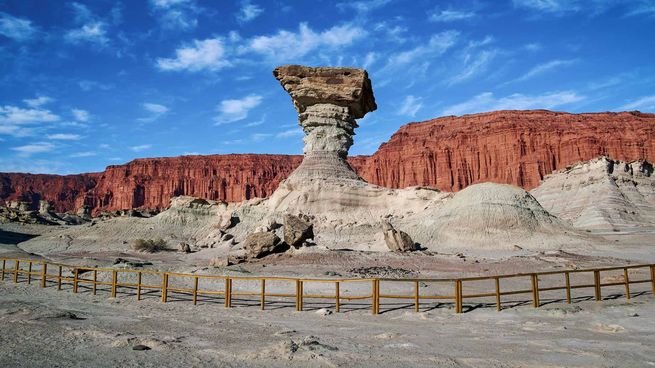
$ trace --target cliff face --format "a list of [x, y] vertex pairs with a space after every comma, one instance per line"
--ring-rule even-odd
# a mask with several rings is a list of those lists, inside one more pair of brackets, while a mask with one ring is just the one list
[[502, 111], [453, 117], [446, 117], [402, 126], [360, 169], [359, 174], [368, 181], [387, 187], [399, 188], [417, 185], [430, 185], [445, 191], [457, 191], [473, 184], [487, 181], [511, 184], [530, 189], [536, 187], [544, 176], [576, 162], [589, 160], [602, 155], [618, 160], [627, 161], [642, 159], [653, 160], [655, 156], [655, 114], [644, 114], [636, 112], [573, 114], [537, 110], [533, 111]]
[[77, 207], [78, 199], [97, 185], [97, 178], [101, 175], [96, 173], [62, 176], [58, 175], [7, 173], [0, 173], [0, 203], [6, 203], [17, 200], [32, 202], [32, 209], [38, 209], [39, 200], [44, 199], [51, 202], [55, 211], [59, 212], [74, 211]]
[[[655, 161], [655, 114], [621, 113], [569, 114], [541, 111], [502, 111], [456, 117], [446, 117], [403, 126], [372, 156], [350, 157], [348, 161], [355, 171], [370, 183], [396, 188], [418, 185], [433, 186], [445, 191], [457, 191], [471, 184], [488, 181], [512, 184], [528, 189], [536, 187], [544, 176], [577, 162], [605, 156], [624, 161], [640, 159]], [[138, 159], [123, 165], [110, 166], [103, 173], [64, 176], [20, 174], [0, 174], [0, 203], [19, 198], [50, 200], [58, 212], [73, 211], [85, 203], [95, 211], [135, 208], [165, 208], [172, 196], [187, 195], [232, 202], [257, 197], [268, 197], [277, 187], [301, 162], [302, 156], [235, 154], [230, 155], [192, 156], [168, 158]]]

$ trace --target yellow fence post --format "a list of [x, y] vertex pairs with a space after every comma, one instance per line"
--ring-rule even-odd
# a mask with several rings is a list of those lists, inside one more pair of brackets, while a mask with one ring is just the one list
[[501, 302], [500, 285], [500, 281], [499, 277], [495, 277], [495, 287], [496, 301], [496, 305], [497, 311], [501, 311]]
[[266, 289], [265, 282], [265, 278], [262, 278], [261, 281], [260, 304], [260, 309], [263, 310], [265, 309], [265, 287]]
[[112, 272], [112, 282], [111, 293], [111, 297], [114, 298], [116, 297], [117, 289], [117, 272], [118, 271], [114, 270]]
[[62, 268], [61, 264], [58, 268], [58, 290], [61, 290], [62, 286]]
[[73, 293], [77, 293], [78, 283], [78, 270], [79, 269], [75, 268], [73, 270], [74, 275], [73, 280]]
[[162, 302], [167, 302], [168, 286], [168, 274], [166, 273], [162, 273]]
[[531, 277], [532, 282], [533, 306], [534, 307], [536, 308], [540, 306], [539, 297], [538, 276], [537, 274], [532, 274]]
[[628, 270], [627, 268], [624, 268], [624, 279], [626, 295], [626, 299], [629, 300], [630, 300], [630, 284]]
[[32, 266], [32, 261], [29, 261], [28, 264], [28, 284], [31, 284]]
[[418, 280], [415, 280], [414, 283], [414, 296], [415, 312], [419, 312], [420, 308], [420, 292], [419, 290], [420, 284]]
[[45, 288], [46, 287], [47, 269], [47, 263], [45, 262], [42, 263], [41, 284], [41, 288]]
[[7, 260], [3, 259], [2, 264], [2, 281], [4, 281], [5, 277], [5, 273], [6, 261]]
[[338, 314], [340, 311], [340, 283], [341, 282], [337, 281], [335, 283], [335, 309]]
[[15, 263], [14, 278], [14, 283], [17, 283], [18, 281], [18, 275], [20, 266], [20, 262], [19, 260], [15, 260], [14, 263]]
[[600, 301], [602, 297], [601, 293], [600, 278], [600, 271], [596, 270], [592, 272], [594, 272], [594, 281], [595, 297], [596, 301]]
[[378, 314], [379, 293], [379, 283], [377, 279], [372, 280], [372, 314], [374, 315]]
[[655, 265], [651, 265], [650, 267], [651, 277], [651, 281], [652, 293], [655, 297]]
[[225, 307], [227, 308], [231, 307], [231, 297], [232, 281], [233, 280], [226, 276], [225, 281], [225, 292], [224, 297]]
[[570, 278], [570, 274], [567, 270], [565, 273], [565, 279], [566, 295], [566, 299], [568, 304], [571, 304], [571, 291]]
[[96, 295], [97, 293], [97, 271], [95, 268], [93, 271], [93, 281], [92, 285], [93, 295]]
[[298, 301], [298, 311], [302, 311], [303, 309], [303, 303], [304, 285], [302, 280], [299, 280], [299, 284]]
[[193, 295], [193, 304], [196, 305], [197, 303], [198, 284], [198, 279], [199, 281], [198, 275], [194, 276], [194, 280]]
[[141, 289], [142, 279], [142, 275], [141, 271], [138, 271], [137, 274], [137, 300], [140, 301], [141, 299]]
[[462, 281], [463, 280], [457, 279], [455, 283], [455, 303], [456, 313], [461, 313], [463, 312], [463, 308], [462, 304], [463, 300], [462, 292], [463, 288]]

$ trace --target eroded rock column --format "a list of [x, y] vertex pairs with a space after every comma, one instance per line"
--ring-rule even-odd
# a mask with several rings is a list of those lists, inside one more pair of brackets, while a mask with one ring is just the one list
[[299, 114], [299, 124], [305, 133], [304, 142], [304, 158], [302, 163], [290, 176], [286, 182], [290, 182], [317, 179], [361, 180], [346, 161], [349, 149], [353, 143], [354, 130], [358, 127], [356, 120], [377, 108], [374, 98], [370, 81], [365, 70], [350, 68], [316, 68], [293, 65], [277, 67], [273, 73], [291, 97], [294, 105]]

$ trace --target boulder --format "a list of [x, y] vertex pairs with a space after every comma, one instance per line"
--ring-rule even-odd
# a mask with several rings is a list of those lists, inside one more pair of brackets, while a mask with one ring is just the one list
[[382, 227], [384, 235], [384, 239], [387, 246], [391, 251], [396, 252], [405, 252], [419, 250], [419, 248], [416, 244], [407, 233], [395, 229], [388, 219], [384, 219], [382, 222]]
[[302, 246], [305, 241], [314, 238], [313, 225], [307, 216], [302, 214], [298, 216], [288, 214], [284, 216], [284, 241], [290, 246], [296, 248]]
[[52, 213], [53, 211], [52, 206], [50, 202], [46, 200], [40, 200], [39, 203], [39, 213], [42, 215], [48, 215]]
[[244, 248], [249, 258], [259, 258], [274, 252], [281, 250], [283, 246], [279, 238], [273, 232], [256, 232], [247, 236], [244, 242]]

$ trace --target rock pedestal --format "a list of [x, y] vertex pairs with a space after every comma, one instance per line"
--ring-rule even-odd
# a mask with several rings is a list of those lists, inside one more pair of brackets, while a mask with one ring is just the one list
[[374, 98], [370, 81], [365, 70], [350, 68], [316, 68], [294, 65], [287, 65], [275, 69], [273, 73], [291, 97], [294, 105], [299, 114], [299, 124], [305, 133], [304, 142], [304, 157], [302, 163], [287, 179], [287, 184], [312, 179], [362, 180], [352, 169], [346, 161], [349, 149], [353, 143], [354, 130], [358, 127], [355, 119], [362, 118], [367, 113], [377, 108]]

